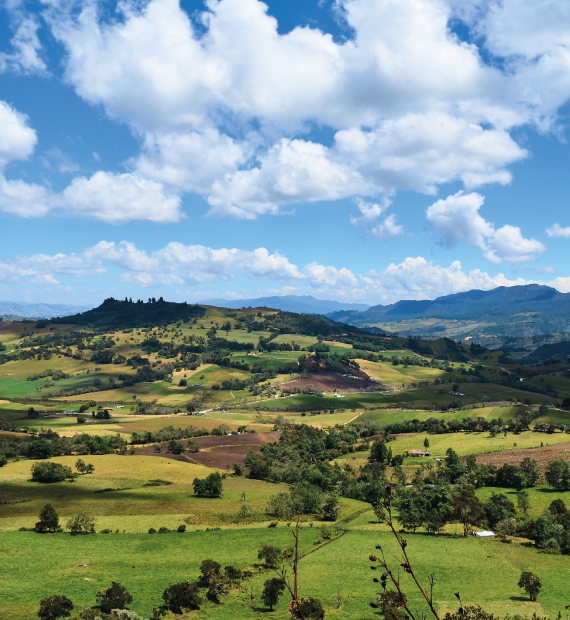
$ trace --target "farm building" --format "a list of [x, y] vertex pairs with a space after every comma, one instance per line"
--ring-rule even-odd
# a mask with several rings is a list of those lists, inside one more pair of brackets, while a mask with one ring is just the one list
[[426, 456], [426, 453], [423, 451], [415, 449], [408, 451], [408, 456], [415, 457], [422, 457]]
[[478, 538], [494, 538], [495, 534], [491, 531], [482, 531], [480, 532], [473, 532], [473, 535]]

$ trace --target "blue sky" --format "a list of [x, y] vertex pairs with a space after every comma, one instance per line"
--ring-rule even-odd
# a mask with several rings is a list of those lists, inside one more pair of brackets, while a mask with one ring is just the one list
[[570, 149], [566, 139], [570, 104], [570, 3], [557, 0], [504, 0], [500, 5], [481, 0], [301, 0], [287, 2], [248, 0], [165, 0], [109, 2], [62, 0], [4, 0], [0, 20], [0, 300], [95, 304], [110, 295], [195, 301], [212, 297], [247, 298], [270, 294], [311, 294], [317, 297], [374, 304], [428, 298], [470, 289], [539, 282], [570, 292], [568, 200]]

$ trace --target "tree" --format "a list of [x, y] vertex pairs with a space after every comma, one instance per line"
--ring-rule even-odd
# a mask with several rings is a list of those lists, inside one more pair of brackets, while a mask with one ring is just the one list
[[51, 442], [46, 439], [37, 439], [32, 441], [28, 449], [28, 456], [33, 459], [48, 459], [54, 456], [55, 451], [53, 446]]
[[529, 596], [531, 601], [536, 601], [539, 593], [542, 587], [539, 577], [535, 575], [531, 572], [522, 572], [518, 583], [518, 587], [524, 589]]
[[454, 517], [463, 525], [463, 535], [467, 536], [469, 531], [469, 527], [475, 525], [479, 525], [483, 514], [482, 506], [480, 501], [475, 494], [473, 486], [466, 486], [459, 493], [453, 496], [451, 501], [453, 508]]
[[63, 617], [69, 617], [71, 611], [75, 608], [71, 600], [65, 596], [61, 595], [52, 595], [45, 598], [40, 601], [40, 607], [37, 616], [42, 620], [56, 620]]
[[113, 581], [110, 588], [103, 588], [97, 592], [97, 603], [102, 612], [109, 614], [113, 609], [125, 609], [127, 605], [133, 603], [133, 597], [127, 591], [125, 587]]
[[84, 512], [81, 512], [75, 517], [69, 519], [66, 526], [70, 531], [72, 535], [95, 533], [96, 519], [90, 515]]
[[490, 525], [492, 527], [497, 523], [507, 518], [516, 518], [516, 511], [513, 503], [509, 500], [507, 496], [503, 494], [492, 494], [485, 506], [485, 512]]
[[527, 513], [530, 507], [530, 500], [528, 492], [524, 491], [525, 490], [521, 490], [517, 492], [517, 505], [520, 510], [522, 510], [524, 515], [527, 516]]
[[383, 441], [377, 440], [373, 442], [371, 449], [370, 459], [377, 462], [384, 463], [387, 459], [388, 453], [388, 449]]
[[193, 453], [198, 453], [200, 450], [200, 444], [197, 442], [193, 440], [189, 440], [187, 443], [187, 448], [188, 452]]
[[201, 586], [205, 586], [209, 584], [212, 578], [220, 574], [221, 565], [213, 560], [207, 559], [202, 562], [200, 566], [200, 572], [199, 583]]
[[77, 424], [85, 424], [87, 420], [86, 419], [84, 416], [78, 416], [77, 419]]
[[265, 581], [261, 597], [265, 605], [270, 608], [270, 611], [273, 611], [273, 607], [278, 603], [279, 598], [282, 594], [285, 588], [285, 582], [280, 578], [273, 578]]
[[193, 485], [195, 494], [199, 496], [205, 496], [218, 497], [221, 495], [223, 488], [221, 475], [216, 472], [209, 475], [204, 479], [194, 478]]
[[[27, 415], [28, 419], [37, 419], [39, 416], [39, 412], [38, 412], [33, 408], [35, 407], [29, 407], [27, 411]], [[48, 599], [43, 599], [46, 600]]]
[[243, 476], [245, 472], [245, 468], [243, 464], [237, 462], [233, 464], [234, 475], [239, 476]]
[[35, 531], [40, 533], [61, 531], [59, 523], [59, 516], [51, 504], [46, 504], [39, 514], [39, 521], [35, 525]]
[[560, 460], [551, 460], [547, 466], [545, 476], [548, 484], [558, 491], [566, 491], [570, 490], [570, 466], [566, 461]]
[[0, 467], [4, 467], [8, 462], [8, 460], [5, 454], [1, 453], [0, 454]]
[[452, 448], [448, 448], [446, 452], [445, 465], [448, 474], [451, 482], [453, 483], [461, 476], [463, 472], [463, 468], [458, 455]]
[[333, 492], [330, 492], [325, 495], [321, 508], [322, 513], [324, 520], [331, 521], [336, 521], [341, 511], [341, 508], [339, 504], [339, 497], [337, 493]]
[[197, 584], [187, 581], [169, 586], [164, 592], [162, 597], [168, 610], [176, 614], [182, 614], [184, 609], [198, 610], [203, 599], [202, 598]]
[[173, 454], [178, 455], [183, 454], [185, 450], [185, 449], [182, 443], [173, 439], [173, 440], [169, 441], [168, 447], [168, 451]]
[[282, 555], [281, 550], [277, 547], [268, 544], [264, 544], [259, 548], [258, 553], [258, 559], [263, 560], [266, 565], [272, 568], [276, 568], [280, 559]]
[[94, 468], [93, 464], [86, 464], [82, 459], [78, 459], [75, 464], [75, 467], [80, 474], [90, 474], [94, 472]]
[[424, 441], [424, 446], [427, 450], [428, 449], [430, 445], [429, 441], [430, 440], [426, 437]]
[[62, 482], [66, 480], [74, 481], [78, 474], [73, 473], [70, 467], [64, 466], [58, 463], [47, 461], [49, 462], [42, 462], [34, 463], [31, 468], [32, 478], [33, 481], [41, 483], [53, 483]]
[[180, 378], [179, 385], [181, 387], [187, 387], [187, 379], [182, 378], [181, 380]]
[[535, 486], [540, 478], [540, 471], [538, 467], [537, 461], [529, 457], [525, 457], [521, 462], [519, 467], [525, 475], [526, 479], [526, 486], [530, 487]]

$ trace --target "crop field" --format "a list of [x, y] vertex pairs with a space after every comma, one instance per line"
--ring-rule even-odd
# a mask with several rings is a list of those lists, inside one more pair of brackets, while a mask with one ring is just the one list
[[[310, 494], [322, 498], [338, 494], [337, 537], [323, 542], [326, 526], [323, 504], [305, 512], [300, 544], [299, 578], [301, 595], [318, 597], [329, 620], [379, 618], [369, 604], [378, 594], [367, 559], [379, 543], [391, 558], [395, 540], [371, 510], [368, 485], [378, 479], [378, 471], [369, 467], [370, 450], [359, 451], [370, 438], [383, 437], [382, 426], [406, 421], [482, 419], [513, 420], [532, 409], [534, 425], [553, 424], [548, 432], [474, 432], [398, 434], [388, 445], [394, 456], [423, 446], [427, 437], [431, 458], [406, 458], [402, 467], [410, 482], [421, 464], [443, 456], [450, 447], [460, 456], [476, 455], [478, 463], [519, 463], [526, 455], [537, 461], [542, 474], [550, 459], [570, 460], [570, 413], [562, 402], [570, 391], [567, 365], [532, 369], [534, 376], [513, 361], [505, 367], [498, 364], [503, 352], [472, 348], [448, 341], [420, 341], [413, 348], [406, 338], [384, 338], [345, 327], [347, 334], [321, 318], [257, 309], [194, 308], [177, 306], [175, 320], [155, 325], [142, 321], [105, 327], [90, 318], [79, 325], [12, 322], [0, 326], [0, 416], [0, 440], [9, 458], [0, 471], [0, 619], [32, 620], [42, 597], [59, 592], [70, 597], [78, 610], [95, 604], [95, 592], [117, 580], [135, 597], [130, 609], [148, 619], [167, 586], [185, 580], [196, 581], [202, 560], [212, 558], [224, 566], [253, 567], [254, 576], [243, 583], [259, 598], [265, 579], [274, 576], [256, 557], [260, 545], [268, 543], [283, 549], [294, 543], [285, 516], [273, 528], [267, 510], [273, 495], [299, 493], [296, 483], [310, 484]], [[530, 540], [514, 537], [510, 543], [459, 537], [462, 527], [455, 519], [445, 525], [439, 535], [427, 535], [424, 526], [406, 536], [414, 565], [423, 581], [435, 572], [435, 602], [441, 616], [459, 607], [453, 593], [459, 590], [465, 604], [477, 603], [494, 615], [555, 616], [567, 603], [568, 556], [543, 553]], [[76, 481], [40, 484], [31, 480], [33, 441], [56, 434], [63, 447], [49, 461], [74, 468], [78, 457], [94, 466], [94, 473], [77, 476]], [[47, 502], [57, 510], [62, 525], [82, 511], [96, 518], [96, 534], [77, 536], [17, 531], [33, 527]], [[256, 617], [235, 587], [219, 605], [205, 600], [200, 610], [185, 613], [179, 618], [233, 620]], [[89, 434], [103, 442], [118, 434], [130, 445], [133, 433], [160, 433], [140, 444], [111, 448], [122, 454], [84, 454], [76, 435]], [[570, 504], [570, 491], [555, 491], [542, 480], [529, 490], [529, 518], [541, 516], [555, 498]], [[537, 602], [531, 602], [516, 585], [522, 569], [538, 573], [544, 585]], [[224, 475], [221, 497], [198, 497], [192, 482], [215, 472]], [[233, 463], [243, 463], [250, 448], [266, 464], [249, 474], [234, 475]], [[483, 503], [500, 492], [516, 503], [515, 490], [484, 486], [475, 492]], [[292, 446], [278, 440], [292, 424], [321, 428], [294, 431], [304, 438]], [[289, 620], [287, 596], [283, 596], [272, 613], [263, 609], [262, 617]], [[195, 440], [201, 451], [174, 454], [169, 438], [178, 436], [185, 449]], [[59, 411], [87, 406], [85, 425]], [[329, 350], [312, 357], [318, 333]], [[410, 601], [419, 606], [419, 597], [402, 573]], [[91, 415], [104, 407], [113, 407], [110, 420]], [[276, 350], [283, 345], [299, 345], [300, 351]], [[215, 435], [190, 437], [197, 428]], [[389, 465], [385, 474], [396, 477], [397, 469]], [[150, 527], [171, 531], [149, 535]], [[332, 471], [337, 478], [330, 484], [326, 477]], [[227, 436], [244, 426], [248, 432]], [[303, 393], [286, 394], [287, 386]], [[257, 347], [261, 337], [270, 345]], [[395, 356], [409, 365], [390, 361]], [[20, 452], [7, 449], [19, 444]]]

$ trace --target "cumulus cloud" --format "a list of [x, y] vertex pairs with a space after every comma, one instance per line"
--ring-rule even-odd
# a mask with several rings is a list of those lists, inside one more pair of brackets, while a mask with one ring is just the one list
[[361, 213], [361, 217], [351, 217], [350, 221], [352, 225], [364, 227], [377, 239], [385, 239], [391, 237], [402, 235], [404, 232], [404, 227], [396, 223], [396, 214], [387, 215], [383, 219], [379, 219], [384, 216], [391, 205], [391, 201], [385, 197], [383, 204], [371, 203], [365, 201], [357, 198], [356, 203]]
[[181, 201], [179, 197], [166, 194], [162, 185], [154, 181], [146, 179], [136, 173], [116, 174], [99, 171], [88, 179], [84, 177], [76, 177], [61, 195], [61, 206], [72, 214], [91, 216], [108, 223], [117, 224], [138, 220], [144, 220], [156, 222], [174, 222], [179, 220], [182, 214], [180, 208]]
[[363, 279], [367, 286], [374, 289], [383, 291], [389, 300], [396, 301], [400, 299], [432, 299], [439, 296], [475, 289], [489, 290], [498, 286], [510, 286], [527, 284], [531, 282], [520, 277], [514, 280], [509, 279], [503, 274], [492, 276], [478, 269], [467, 272], [463, 270], [460, 261], [453, 261], [449, 267], [444, 267], [427, 260], [423, 257], [409, 257], [399, 264], [393, 263], [381, 271], [370, 270]]
[[570, 227], [562, 227], [557, 223], [552, 226], [546, 229], [546, 232], [549, 237], [556, 238], [570, 238]]
[[[138, 219], [169, 222], [181, 218], [180, 197], [187, 191], [206, 197], [212, 215], [251, 219], [267, 214], [276, 214], [294, 204], [359, 197], [377, 205], [378, 198], [404, 189], [435, 195], [442, 183], [461, 182], [467, 191], [491, 183], [508, 184], [511, 180], [510, 166], [529, 155], [511, 136], [512, 128], [531, 123], [542, 130], [555, 124], [557, 109], [570, 98], [570, 55], [565, 25], [568, 9], [556, 0], [547, 0], [548, 10], [532, 0], [506, 0], [499, 4], [473, 0], [336, 0], [336, 6], [352, 37], [340, 42], [317, 28], [299, 27], [280, 35], [277, 21], [260, 0], [207, 0], [204, 11], [188, 15], [177, 0], [118, 1], [113, 19], [99, 2], [44, 0], [44, 16], [53, 36], [65, 47], [65, 79], [86, 102], [103, 108], [108, 116], [128, 125], [141, 144], [140, 153], [130, 158], [128, 174], [99, 171], [91, 179], [76, 178], [60, 199], [68, 212], [117, 223]], [[493, 240], [481, 231], [489, 261], [515, 261], [542, 252], [541, 245], [505, 227]], [[36, 21], [19, 10], [20, 66], [41, 69]], [[393, 213], [369, 227], [376, 237], [383, 238], [403, 232]], [[449, 28], [456, 17], [463, 19], [478, 45], [463, 42]], [[326, 128], [335, 138], [326, 145], [306, 136], [312, 127]], [[156, 202], [157, 210], [149, 209], [143, 195], [148, 192]], [[501, 57], [501, 62], [487, 61], [489, 53]], [[369, 218], [369, 211], [357, 219], [360, 226]], [[518, 255], [509, 244], [522, 244]]]
[[519, 227], [507, 225], [497, 229], [480, 215], [479, 210], [484, 202], [484, 197], [477, 193], [465, 194], [461, 191], [444, 199], [439, 200], [430, 206], [426, 212], [427, 218], [435, 230], [442, 234], [440, 243], [448, 248], [454, 248], [461, 240], [481, 249], [485, 258], [490, 261], [498, 264], [503, 262], [518, 263], [534, 260], [547, 249], [539, 240], [524, 238]]
[[35, 130], [29, 127], [27, 116], [16, 110], [6, 102], [0, 100], [0, 127], [2, 127], [0, 134], [0, 168], [4, 167], [9, 162], [13, 160], [26, 160], [33, 152], [38, 139]]
[[[211, 215], [252, 219], [262, 214], [276, 214], [286, 205], [359, 196], [372, 198], [401, 188], [434, 194], [438, 185], [459, 180], [469, 189], [490, 183], [510, 183], [509, 165], [528, 156], [509, 134], [511, 127], [544, 118], [552, 109], [540, 110], [540, 98], [546, 85], [537, 79], [517, 84], [512, 75], [484, 62], [477, 46], [464, 43], [449, 31], [449, 22], [462, 8], [439, 0], [338, 0], [337, 7], [355, 36], [341, 43], [316, 28], [298, 27], [282, 35], [264, 3], [257, 0], [208, 0], [206, 11], [187, 16], [177, 0], [152, 0], [144, 5], [129, 1], [118, 4], [119, 19], [105, 21], [97, 4], [51, 3], [47, 15], [53, 34], [67, 50], [65, 75], [78, 94], [93, 105], [102, 105], [110, 117], [126, 122], [143, 141], [141, 154], [130, 162], [141, 175], [183, 192], [198, 192], [208, 199]], [[337, 133], [331, 146], [305, 140], [300, 134], [313, 124], [330, 128]], [[378, 237], [398, 229], [390, 215], [384, 228], [378, 228]], [[492, 8], [486, 8], [485, 18], [491, 19]]]

